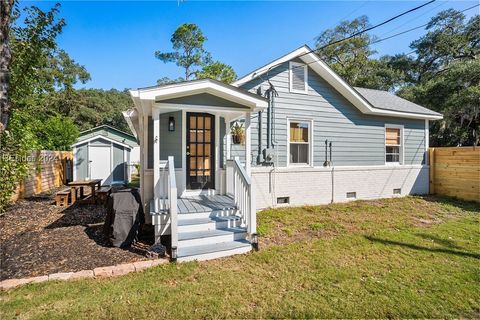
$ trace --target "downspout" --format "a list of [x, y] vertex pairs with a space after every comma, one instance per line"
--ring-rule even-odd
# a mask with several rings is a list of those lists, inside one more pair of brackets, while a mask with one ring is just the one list
[[269, 149], [270, 149], [271, 145], [271, 111], [272, 109], [271, 92], [269, 88], [266, 92], [266, 95], [268, 100], [267, 119], [267, 143], [266, 148]]
[[329, 143], [330, 155], [329, 164], [331, 167], [331, 180], [332, 188], [331, 199], [331, 203], [334, 203], [335, 187], [335, 181], [334, 170], [335, 168], [332, 161], [332, 142]]
[[257, 164], [260, 164], [262, 161], [262, 140], [263, 128], [262, 119], [263, 113], [264, 112], [260, 111], [258, 113], [258, 145], [257, 160]]

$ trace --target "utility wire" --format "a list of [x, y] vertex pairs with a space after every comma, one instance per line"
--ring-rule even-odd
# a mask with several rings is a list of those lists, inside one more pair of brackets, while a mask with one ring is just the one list
[[[379, 43], [401, 35], [415, 30], [419, 29], [428, 25], [428, 23], [425, 23], [425, 24], [397, 33], [388, 37], [382, 38], [374, 41], [369, 44], [370, 45]], [[312, 62], [302, 64], [301, 66], [292, 66], [292, 69], [297, 68], [301, 68], [307, 65], [307, 66], [311, 64], [316, 63], [316, 61], [312, 61]], [[480, 6], [480, 4], [479, 4], [472, 6], [460, 11], [460, 12], [464, 12]], [[311, 50], [303, 54], [298, 56], [299, 57], [303, 56], [310, 53], [315, 53], [315, 51], [322, 49], [320, 48], [312, 50]], [[281, 64], [282, 63], [279, 63], [269, 68], [267, 72], [271, 70], [273, 68]], [[416, 52], [416, 50], [413, 51], [406, 54], [407, 56]]]
[[[334, 41], [327, 44], [321, 47], [311, 50], [307, 51], [307, 52], [300, 55], [297, 57], [301, 57], [311, 53], [317, 53], [315, 52], [325, 48], [332, 45], [348, 40], [369, 31], [384, 25], [401, 17], [405, 15], [420, 9], [421, 8], [426, 6], [436, 1], [437, 0], [430, 0], [428, 2], [408, 10], [401, 13], [380, 23], [375, 25], [371, 27], [366, 28], [351, 35], [345, 38]], [[281, 64], [281, 63], [269, 67], [271, 68], [267, 69], [270, 70], [275, 67]]]
[[406, 22], [384, 33], [380, 34], [380, 37], [391, 33], [392, 32], [399, 29], [400, 28], [421, 17], [425, 15], [442, 6], [443, 6], [449, 2], [449, 0], [442, 2], [438, 5], [423, 13], [415, 17], [414, 17]]
[[[392, 38], [415, 30], [426, 26], [430, 23], [425, 23], [425, 24], [409, 29], [395, 34], [387, 37], [376, 40], [370, 43], [371, 44], [375, 44]], [[480, 6], [480, 4], [478, 4], [473, 6], [472, 6], [461, 11], [459, 12], [464, 12]]]

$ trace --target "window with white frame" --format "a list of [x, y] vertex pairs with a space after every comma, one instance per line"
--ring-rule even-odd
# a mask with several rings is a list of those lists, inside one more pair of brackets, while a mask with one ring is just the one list
[[391, 163], [392, 164], [400, 164], [402, 157], [402, 131], [400, 127], [393, 127], [385, 126], [385, 160], [387, 164]]
[[308, 69], [306, 64], [299, 63], [295, 62], [290, 62], [289, 67], [289, 76], [290, 88], [290, 92], [299, 93], [308, 93], [308, 86], [307, 82], [308, 74]]
[[311, 123], [307, 121], [295, 121], [291, 120], [289, 123], [289, 164], [297, 164], [310, 165], [310, 148], [311, 144], [310, 129]]

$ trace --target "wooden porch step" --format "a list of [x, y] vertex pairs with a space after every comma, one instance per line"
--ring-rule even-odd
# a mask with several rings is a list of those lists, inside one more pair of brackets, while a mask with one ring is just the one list
[[221, 243], [219, 244], [213, 244], [200, 245], [182, 248], [179, 248], [177, 254], [177, 261], [183, 262], [188, 261], [199, 260], [206, 260], [229, 256], [236, 254], [240, 254], [249, 252], [252, 248], [251, 244], [246, 240], [236, 240], [234, 241]]

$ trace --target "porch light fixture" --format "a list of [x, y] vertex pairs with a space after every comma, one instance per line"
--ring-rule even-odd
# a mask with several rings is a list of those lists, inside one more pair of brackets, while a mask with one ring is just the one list
[[175, 121], [174, 117], [169, 117], [168, 124], [168, 131], [172, 132], [175, 131]]

